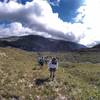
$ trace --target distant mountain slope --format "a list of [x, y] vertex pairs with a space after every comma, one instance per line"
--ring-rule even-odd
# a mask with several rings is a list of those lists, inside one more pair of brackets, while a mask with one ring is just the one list
[[96, 45], [90, 48], [86, 48], [78, 50], [78, 51], [85, 52], [100, 52], [100, 44], [99, 44], [97, 45]]
[[9, 46], [19, 48], [26, 50], [33, 51], [66, 51], [77, 50], [82, 48], [86, 48], [85, 46], [72, 42], [61, 40], [57, 40], [49, 38], [45, 38], [37, 35], [27, 35], [29, 36], [15, 37], [8, 38], [2, 39], [0, 41], [0, 46], [3, 47]]
[[93, 48], [99, 49], [100, 51], [100, 44], [97, 45], [96, 44]]

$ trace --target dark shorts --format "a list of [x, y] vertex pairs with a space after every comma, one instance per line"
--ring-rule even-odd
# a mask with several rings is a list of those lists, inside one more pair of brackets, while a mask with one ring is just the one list
[[51, 72], [55, 72], [56, 70], [56, 68], [50, 68], [49, 71]]
[[39, 65], [43, 66], [44, 63], [43, 62], [39, 62]]

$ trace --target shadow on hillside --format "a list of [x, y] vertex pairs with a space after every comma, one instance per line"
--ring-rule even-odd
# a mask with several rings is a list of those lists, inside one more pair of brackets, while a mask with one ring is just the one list
[[[8, 99], [11, 100], [21, 100], [19, 99], [20, 97], [16, 95], [10, 95], [9, 93], [7, 94], [2, 94], [0, 98], [0, 100], [8, 100]], [[6, 98], [6, 99], [2, 99], [5, 98]]]
[[49, 82], [50, 81], [48, 77], [46, 78], [39, 78], [35, 80], [35, 84], [39, 86], [44, 84], [45, 82]]

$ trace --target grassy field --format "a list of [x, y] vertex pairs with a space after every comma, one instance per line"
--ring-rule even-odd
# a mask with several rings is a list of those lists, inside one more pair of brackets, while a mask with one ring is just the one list
[[[44, 52], [40, 53], [23, 51], [23, 50], [12, 48], [8, 47], [10, 48], [0, 48], [0, 100], [100, 100], [100, 52], [75, 52], [57, 53]], [[59, 67], [56, 74], [56, 79], [52, 82], [49, 78], [49, 74], [48, 69], [46, 63], [45, 65], [41, 70], [37, 64], [37, 59], [38, 55], [49, 56], [55, 56], [59, 58]]]

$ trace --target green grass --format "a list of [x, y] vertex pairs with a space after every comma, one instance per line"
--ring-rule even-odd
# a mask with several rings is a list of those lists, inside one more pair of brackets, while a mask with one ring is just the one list
[[[80, 53], [76, 52], [56, 53], [42, 52], [41, 55], [48, 56], [57, 56], [59, 59], [59, 67], [56, 74], [56, 79], [53, 81], [52, 82], [49, 78], [48, 80], [49, 74], [47, 66], [46, 64], [43, 69], [39, 69], [39, 67], [37, 64], [37, 59], [38, 53], [34, 52], [27, 52], [19, 49], [11, 48], [0, 48], [0, 100], [10, 100], [14, 99], [21, 100], [35, 100], [39, 99], [44, 100], [100, 100], [100, 70], [99, 57], [99, 52], [93, 54], [93, 53], [85, 52], [84, 54], [83, 51], [80, 57]], [[98, 55], [97, 57], [93, 56], [95, 55]], [[84, 60], [87, 59], [86, 61]]]

